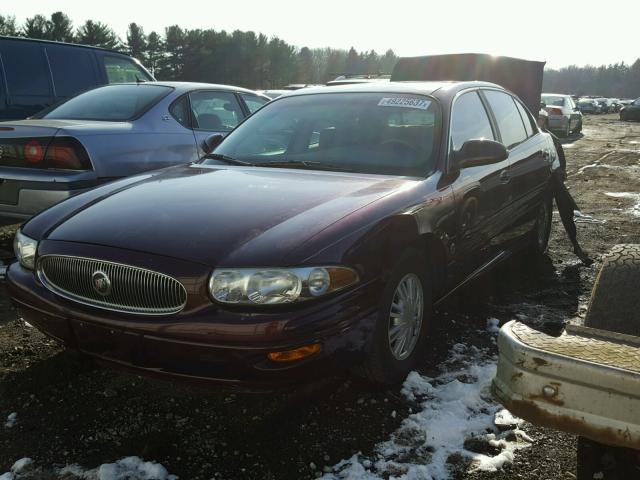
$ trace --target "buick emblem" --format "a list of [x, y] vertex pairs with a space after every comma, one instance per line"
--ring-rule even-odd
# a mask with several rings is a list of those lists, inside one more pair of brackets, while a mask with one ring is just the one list
[[107, 274], [102, 271], [98, 271], [93, 272], [92, 279], [92, 284], [93, 288], [99, 295], [103, 296], [107, 296], [111, 291], [111, 282]]

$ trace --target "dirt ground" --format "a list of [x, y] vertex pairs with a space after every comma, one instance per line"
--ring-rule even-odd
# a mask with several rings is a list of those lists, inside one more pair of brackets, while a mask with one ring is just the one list
[[[3, 290], [0, 295], [0, 474], [7, 471], [17, 459], [28, 456], [44, 467], [77, 462], [91, 468], [132, 454], [158, 462], [182, 479], [314, 479], [323, 469], [360, 452], [371, 452], [376, 444], [387, 439], [413, 406], [396, 389], [372, 391], [370, 386], [350, 377], [330, 378], [293, 392], [267, 395], [246, 395], [208, 392], [99, 368], [65, 351], [18, 319]], [[513, 260], [448, 302], [439, 312], [441, 320], [434, 334], [422, 371], [429, 374], [456, 342], [477, 343], [474, 333], [490, 316], [505, 322], [522, 313], [550, 321], [581, 320], [601, 255], [618, 243], [639, 243], [640, 195], [618, 195], [622, 193], [640, 193], [640, 123], [622, 123], [614, 115], [586, 116], [583, 133], [565, 140], [569, 186], [584, 216], [578, 224], [580, 241], [597, 262], [591, 267], [583, 267], [573, 255], [556, 215], [547, 259], [534, 265], [521, 257]], [[525, 424], [522, 428], [534, 439], [531, 447], [517, 451], [514, 462], [498, 472], [469, 473], [465, 468], [453, 469], [455, 479], [575, 479], [575, 439], [571, 436]], [[1, 428], [9, 413], [16, 412], [19, 420], [13, 428]], [[6, 230], [0, 234], [0, 241], [6, 245], [9, 235]]]

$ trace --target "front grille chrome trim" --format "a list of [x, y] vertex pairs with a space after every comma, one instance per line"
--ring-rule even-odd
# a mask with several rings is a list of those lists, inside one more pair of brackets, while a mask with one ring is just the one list
[[[116, 312], [140, 315], [166, 315], [178, 313], [187, 305], [187, 293], [185, 287], [173, 277], [144, 268], [97, 259], [64, 255], [45, 255], [38, 258], [36, 271], [39, 279], [47, 289], [64, 298], [85, 305]], [[108, 274], [112, 284], [111, 291], [105, 298], [95, 291], [91, 282], [92, 276], [97, 270]]]

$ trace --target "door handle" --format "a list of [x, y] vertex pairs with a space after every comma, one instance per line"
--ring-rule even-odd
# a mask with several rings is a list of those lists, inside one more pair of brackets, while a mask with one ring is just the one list
[[509, 170], [505, 169], [506, 170], [502, 170], [499, 177], [501, 182], [503, 183], [507, 183], [510, 181], [511, 177]]

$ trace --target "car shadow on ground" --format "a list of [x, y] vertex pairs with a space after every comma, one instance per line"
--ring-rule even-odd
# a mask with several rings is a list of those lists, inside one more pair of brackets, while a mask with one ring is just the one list
[[559, 137], [560, 142], [562, 145], [571, 144], [584, 138], [585, 135], [581, 132], [577, 133], [573, 133], [570, 135], [566, 137]]

